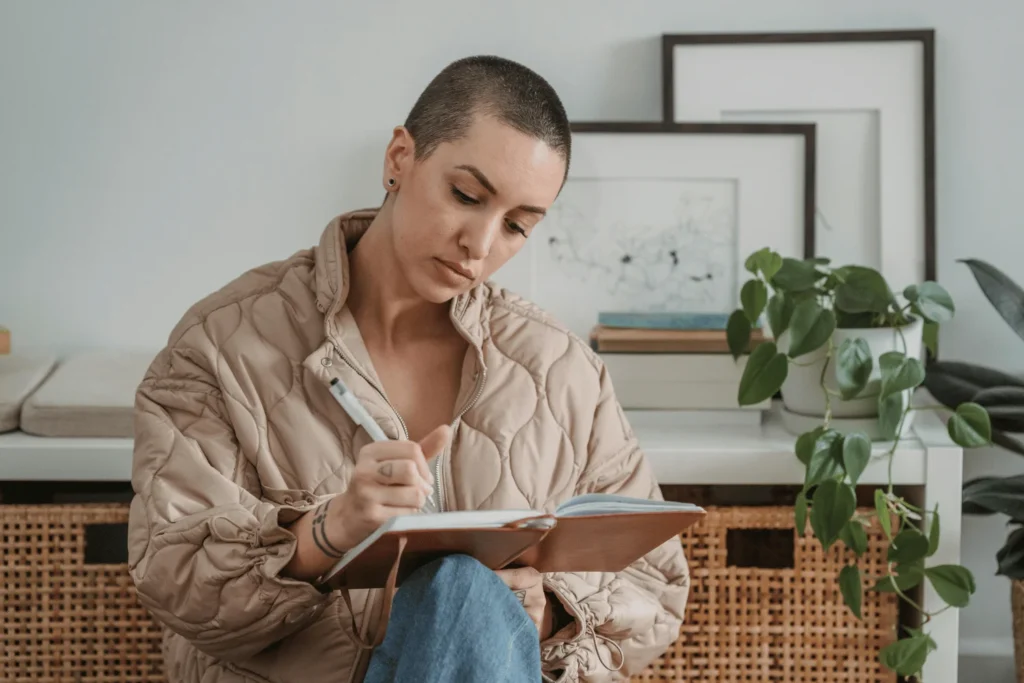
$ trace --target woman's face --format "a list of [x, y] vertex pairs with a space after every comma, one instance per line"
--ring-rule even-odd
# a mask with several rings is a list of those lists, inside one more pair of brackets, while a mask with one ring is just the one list
[[561, 190], [566, 161], [546, 144], [490, 117], [478, 116], [466, 136], [456, 142], [440, 144], [428, 158], [415, 161], [412, 139], [404, 128], [397, 129], [386, 156], [385, 179], [396, 178], [392, 194], [393, 239], [398, 262], [413, 291], [424, 299], [436, 303], [444, 303], [487, 279], [521, 249]]

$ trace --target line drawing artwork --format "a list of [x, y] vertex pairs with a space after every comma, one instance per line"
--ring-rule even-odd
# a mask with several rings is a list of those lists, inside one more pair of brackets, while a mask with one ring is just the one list
[[578, 333], [588, 333], [599, 311], [658, 311], [721, 312], [733, 309], [737, 298], [737, 259], [736, 184], [734, 180], [657, 179], [569, 179], [546, 218], [536, 260], [535, 295], [539, 303], [554, 311]]

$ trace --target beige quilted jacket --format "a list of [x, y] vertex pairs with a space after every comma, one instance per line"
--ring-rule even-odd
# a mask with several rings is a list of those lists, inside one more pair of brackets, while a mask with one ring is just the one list
[[[339, 216], [327, 226], [317, 247], [252, 270], [195, 305], [177, 325], [138, 388], [129, 540], [130, 568], [141, 600], [167, 627], [165, 662], [171, 681], [218, 683], [249, 681], [340, 683], [350, 680], [358, 651], [345, 601], [280, 574], [295, 549], [295, 537], [283, 527], [327, 497], [344, 491], [359, 448], [369, 441], [328, 394], [327, 382], [338, 375], [354, 390], [391, 439], [404, 437], [404, 424], [386, 400], [345, 303], [347, 250], [375, 215], [371, 209]], [[615, 398], [612, 385], [597, 356], [535, 306], [489, 283], [452, 301], [451, 319], [470, 342], [452, 445], [442, 454], [441, 483], [444, 510], [521, 507], [548, 510], [575, 494], [601, 491], [660, 498], [660, 491]], [[546, 586], [558, 595], [577, 622], [542, 644], [543, 669], [563, 681], [621, 681], [657, 657], [678, 637], [689, 588], [688, 568], [678, 540], [669, 542], [622, 572], [547, 575]], [[371, 591], [352, 594], [357, 624], [378, 595]]]

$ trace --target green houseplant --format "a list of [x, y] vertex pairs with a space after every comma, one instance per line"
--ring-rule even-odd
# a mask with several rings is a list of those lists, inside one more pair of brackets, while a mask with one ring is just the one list
[[[937, 361], [928, 368], [924, 386], [936, 400], [947, 406], [969, 401], [983, 406], [991, 417], [993, 442], [1013, 453], [1024, 456], [1024, 443], [1011, 435], [1024, 431], [1024, 380], [1000, 370], [963, 361]], [[963, 512], [967, 514], [988, 515], [1001, 514], [1007, 517], [1012, 530], [996, 554], [996, 573], [1010, 580], [1016, 662], [1018, 680], [1024, 681], [1024, 475], [1002, 477], [988, 476], [975, 478], [964, 483], [963, 492]], [[964, 259], [982, 292], [1000, 316], [1017, 335], [1024, 339], [1024, 290], [1001, 270], [982, 260]]]
[[[921, 615], [922, 629], [911, 629], [879, 652], [881, 664], [903, 676], [917, 676], [936, 644], [927, 631], [928, 621], [938, 612], [926, 612], [907, 592], [928, 580], [949, 609], [966, 606], [975, 590], [974, 576], [964, 566], [928, 564], [938, 548], [939, 509], [924, 511], [895, 493], [891, 464], [909, 418], [913, 413], [912, 394], [925, 380], [925, 367], [917, 356], [922, 343], [934, 349], [938, 325], [952, 319], [955, 309], [950, 295], [934, 281], [905, 287], [902, 302], [877, 270], [857, 265], [833, 267], [828, 259], [791, 259], [765, 248], [750, 255], [744, 265], [751, 276], [741, 288], [740, 305], [730, 316], [726, 333], [734, 359], [749, 352], [737, 392], [740, 405], [756, 404], [781, 392], [785, 403], [788, 391], [802, 389], [787, 382], [793, 368], [805, 374], [809, 366], [817, 375], [820, 410], [811, 415], [813, 424], [795, 438], [795, 455], [804, 466], [805, 479], [793, 505], [797, 529], [805, 530], [808, 520], [813, 534], [826, 551], [840, 541], [847, 550], [848, 561], [836, 578], [845, 605], [860, 620], [864, 589], [893, 592]], [[948, 419], [949, 436], [962, 447], [976, 447], [989, 443], [991, 426], [986, 409], [969, 401], [957, 404]], [[889, 459], [889, 483], [874, 490], [874, 510], [867, 516], [857, 510], [855, 486], [874, 456]], [[887, 540], [885, 573], [865, 576], [858, 561], [867, 549], [866, 529], [875, 517]], [[751, 329], [765, 315], [774, 338], [749, 350]], [[855, 406], [862, 412], [866, 404], [871, 411], [841, 425], [834, 412], [838, 406]], [[873, 347], [867, 339], [880, 329], [898, 343]], [[872, 453], [880, 441], [884, 447], [880, 456]]]

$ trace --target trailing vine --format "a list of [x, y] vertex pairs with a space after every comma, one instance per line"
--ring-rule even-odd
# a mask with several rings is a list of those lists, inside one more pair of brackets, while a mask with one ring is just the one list
[[[741, 287], [740, 305], [729, 318], [727, 333], [732, 356], [748, 355], [738, 389], [739, 405], [752, 405], [770, 398], [784, 388], [791, 364], [807, 367], [821, 362], [822, 417], [818, 426], [797, 436], [793, 452], [805, 468], [804, 482], [794, 502], [796, 529], [803, 534], [809, 520], [813, 535], [827, 551], [839, 542], [850, 552], [836, 579], [845, 606], [860, 620], [865, 591], [889, 592], [921, 614], [921, 628], [908, 628], [877, 654], [883, 666], [905, 677], [919, 677], [928, 655], [938, 647], [928, 631], [929, 621], [948, 609], [965, 607], [977, 588], [971, 572], [963, 565], [929, 563], [940, 547], [940, 510], [923, 510], [895, 492], [892, 468], [909, 414], [916, 410], [941, 410], [948, 413], [947, 429], [952, 441], [967, 449], [991, 442], [991, 425], [986, 409], [970, 401], [949, 409], [943, 406], [913, 406], [912, 394], [925, 381], [925, 367], [908, 346], [905, 329], [917, 320], [923, 321], [923, 343], [934, 353], [939, 325], [952, 319], [956, 308], [947, 291], [933, 281], [907, 286], [898, 298], [878, 270], [854, 264], [835, 268], [827, 258], [791, 259], [765, 248], [751, 254], [744, 265], [752, 277]], [[835, 403], [868, 397], [876, 403], [878, 429], [885, 442], [875, 442], [863, 431], [837, 430], [834, 415]], [[874, 510], [858, 511], [856, 492], [861, 476], [875, 457], [887, 459], [887, 485], [874, 489]], [[863, 570], [860, 561], [868, 549], [867, 530], [876, 519], [885, 537], [885, 572], [872, 577]], [[854, 331], [888, 327], [899, 333], [901, 349], [874, 354], [867, 341]], [[927, 580], [945, 604], [939, 610], [928, 611], [908, 594]], [[750, 349], [751, 332], [766, 314], [772, 336]], [[834, 332], [841, 329], [853, 332], [837, 345]]]

